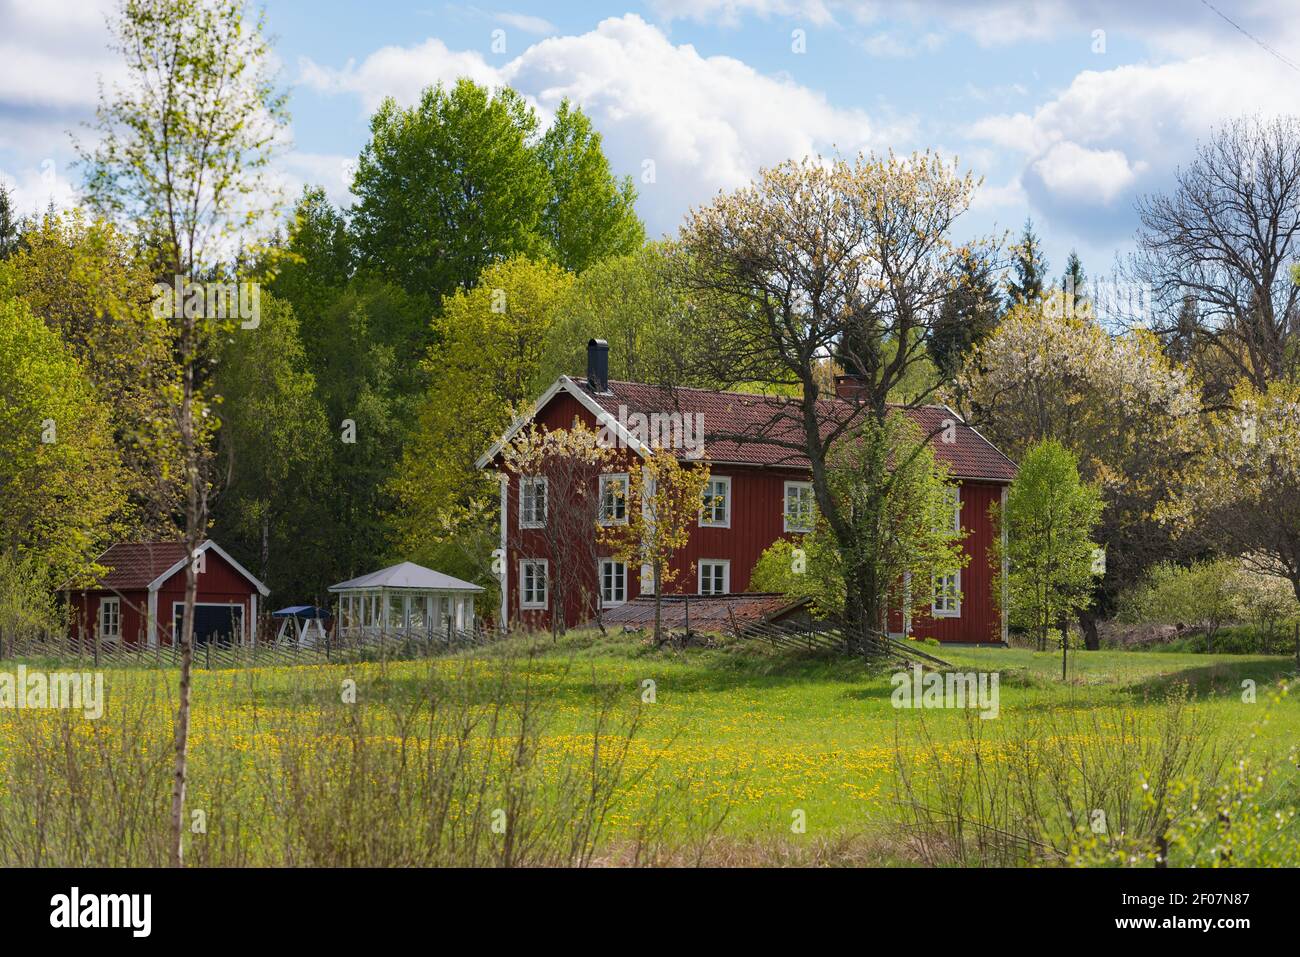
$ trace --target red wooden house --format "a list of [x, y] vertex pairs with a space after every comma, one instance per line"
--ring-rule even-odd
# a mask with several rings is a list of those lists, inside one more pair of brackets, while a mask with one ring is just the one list
[[[178, 642], [184, 607], [187, 556], [185, 545], [178, 542], [116, 543], [94, 561], [106, 570], [90, 588], [64, 588], [73, 639], [115, 644], [168, 645]], [[201, 543], [195, 556], [198, 567], [194, 642], [245, 643], [253, 640], [260, 599], [269, 595], [268, 589], [213, 541]]]
[[[588, 374], [584, 383], [562, 375], [477, 463], [497, 471], [500, 480], [502, 573], [501, 620], [544, 628], [558, 612], [570, 626], [592, 617], [577, 595], [570, 594], [563, 609], [554, 608], [548, 584], [551, 574], [545, 529], [549, 496], [545, 477], [510, 474], [499, 452], [518, 430], [535, 423], [547, 429], [565, 429], [577, 419], [593, 429], [607, 429], [628, 456], [648, 454], [645, 433], [671, 429], [684, 442], [662, 442], [709, 463], [712, 477], [701, 516], [687, 547], [675, 556], [676, 580], [665, 592], [707, 596], [745, 592], [756, 561], [775, 540], [807, 531], [813, 502], [808, 458], [797, 450], [800, 432], [790, 402], [778, 397], [682, 388], [607, 380], [607, 345], [595, 340], [589, 345]], [[906, 622], [897, 613], [890, 622], [890, 632], [951, 642], [994, 643], [1006, 641], [1005, 603], [995, 593], [1002, 578], [992, 562], [994, 527], [988, 506], [1003, 500], [1016, 469], [1012, 462], [947, 406], [931, 405], [907, 411], [931, 439], [937, 458], [948, 464], [959, 489], [954, 518], [967, 533], [963, 545], [970, 562], [949, 579], [932, 583], [934, 600], [925, 619]], [[648, 569], [630, 570], [600, 549], [585, 590], [608, 609], [653, 591]], [[852, 377], [839, 377], [837, 398], [827, 400], [827, 412], [852, 414]], [[777, 438], [786, 430], [794, 449], [751, 440], [745, 436]], [[625, 474], [613, 473], [600, 477], [600, 483], [625, 481]], [[603, 520], [619, 520], [612, 505], [603, 514]]]

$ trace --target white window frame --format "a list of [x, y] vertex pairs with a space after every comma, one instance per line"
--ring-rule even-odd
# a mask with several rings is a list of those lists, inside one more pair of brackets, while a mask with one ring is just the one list
[[732, 477], [724, 475], [711, 476], [704, 492], [705, 497], [709, 497], [709, 490], [713, 483], [722, 483], [724, 487], [724, 519], [720, 521], [705, 518], [705, 507], [702, 502], [698, 522], [701, 527], [718, 528], [730, 528], [732, 516]]
[[[731, 560], [717, 559], [701, 559], [698, 564], [697, 577], [697, 593], [702, 596], [711, 596], [723, 594], [730, 594], [731, 590], [730, 571]], [[703, 587], [705, 576], [705, 566], [719, 566], [723, 566], [722, 592], [705, 592]]]
[[[932, 579], [932, 594], [931, 615], [935, 618], [961, 618], [962, 598], [961, 569], [957, 569], [946, 575], [935, 575]], [[951, 603], [945, 601], [943, 607], [933, 599], [939, 597], [939, 589], [940, 581], [946, 578], [954, 579], [954, 597]], [[951, 607], [947, 607], [950, 603]]]
[[[519, 491], [519, 529], [536, 529], [545, 527], [549, 511], [549, 484], [546, 476], [521, 476]], [[528, 489], [535, 489], [539, 484], [542, 490], [543, 504], [541, 521], [525, 517], [535, 514], [535, 509], [526, 508]], [[535, 503], [536, 494], [534, 490], [533, 495]]]
[[[783, 488], [783, 531], [790, 533], [802, 533], [811, 532], [815, 523], [815, 501], [812, 483], [803, 481], [785, 481]], [[809, 523], [806, 527], [791, 524], [791, 517], [789, 507], [791, 489], [806, 491], [810, 499], [811, 511], [809, 517]]]
[[[628, 594], [628, 566], [626, 562], [613, 558], [600, 558], [597, 563], [598, 583], [598, 594], [601, 608], [617, 607], [626, 603]], [[622, 599], [608, 599], [605, 594], [606, 568], [611, 565], [616, 566], [622, 566], [621, 587]]]
[[[599, 523], [603, 526], [624, 525], [628, 523], [628, 499], [629, 473], [607, 473], [599, 476], [598, 493], [599, 503]], [[623, 507], [623, 514], [622, 518], [608, 516], [606, 512], [606, 486], [615, 481], [621, 482], [623, 489], [622, 503]]]
[[[519, 559], [519, 607], [523, 610], [546, 610], [549, 606], [550, 589], [549, 584], [549, 561], [545, 559]], [[544, 594], [543, 598], [539, 603], [535, 598], [531, 601], [526, 600], [528, 581], [525, 571], [526, 567], [531, 565], [543, 568], [543, 584]]]
[[[98, 613], [98, 629], [100, 640], [115, 643], [120, 641], [122, 633], [121, 604], [120, 597], [100, 597]], [[115, 628], [113, 632], [108, 632], [105, 627], [105, 613], [110, 606], [114, 610]]]

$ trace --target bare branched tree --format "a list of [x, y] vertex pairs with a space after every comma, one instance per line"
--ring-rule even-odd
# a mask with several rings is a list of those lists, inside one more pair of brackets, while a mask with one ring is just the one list
[[1300, 329], [1300, 289], [1292, 273], [1300, 257], [1300, 117], [1290, 116], [1273, 119], [1243, 118], [1223, 126], [1199, 147], [1194, 161], [1178, 172], [1176, 188], [1169, 194], [1144, 197], [1137, 205], [1142, 225], [1129, 269], [1132, 278], [1150, 287], [1153, 314], [1147, 319], [1162, 339], [1191, 354], [1213, 397], [1222, 399], [1240, 377], [1262, 390], [1272, 380], [1295, 373], [1297, 365], [1296, 334]]

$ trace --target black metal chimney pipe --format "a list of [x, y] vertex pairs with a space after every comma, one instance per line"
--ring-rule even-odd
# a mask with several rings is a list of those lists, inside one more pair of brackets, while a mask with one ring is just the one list
[[608, 343], [602, 339], [591, 339], [588, 344], [587, 351], [587, 385], [594, 393], [608, 393]]

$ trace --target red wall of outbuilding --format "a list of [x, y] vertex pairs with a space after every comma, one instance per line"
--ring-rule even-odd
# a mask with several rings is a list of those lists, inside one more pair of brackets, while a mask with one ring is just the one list
[[[98, 620], [99, 598], [120, 596], [123, 641], [128, 644], [147, 643], [148, 592], [145, 588], [117, 592], [98, 590], [73, 591], [68, 597], [71, 633], [74, 638], [92, 640]], [[246, 638], [250, 627], [255, 626], [253, 597], [260, 595], [247, 579], [217, 553], [210, 549], [203, 554], [204, 564], [198, 578], [197, 603], [238, 604], [243, 606]], [[173, 603], [185, 601], [186, 573], [183, 567], [160, 585], [157, 596], [157, 615], [160, 645], [172, 644]], [[259, 615], [266, 611], [259, 604], [256, 610]]]

